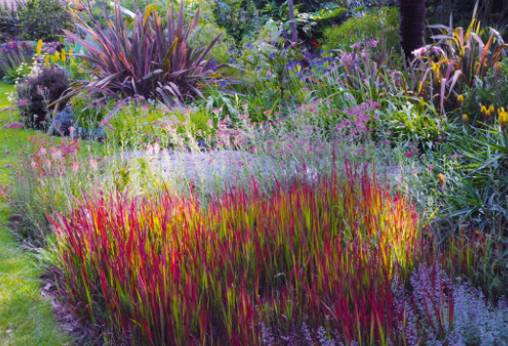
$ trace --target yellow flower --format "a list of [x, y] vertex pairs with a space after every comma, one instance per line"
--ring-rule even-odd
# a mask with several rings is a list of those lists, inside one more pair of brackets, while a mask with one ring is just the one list
[[434, 75], [436, 79], [440, 79], [440, 65], [437, 63], [431, 62], [431, 69], [434, 74]]
[[462, 114], [462, 118], [463, 122], [468, 123], [469, 121], [469, 115], [467, 113], [463, 113], [465, 114]]
[[490, 105], [488, 109], [488, 117], [493, 116], [491, 115], [495, 114], [495, 110], [496, 112], [494, 105]]
[[460, 94], [462, 95], [458, 95], [457, 100], [461, 105], [463, 104], [465, 99], [464, 95]]
[[481, 108], [480, 110], [482, 114], [486, 117], [490, 117], [495, 113], [495, 109], [494, 105], [490, 105], [489, 107], [484, 106], [486, 105], [481, 104]]
[[37, 42], [36, 49], [36, 55], [41, 55], [43, 46], [43, 42], [40, 38]]
[[444, 188], [446, 182], [446, 178], [445, 174], [441, 173], [440, 172], [437, 176], [438, 182], [442, 189], [443, 188]]
[[499, 123], [502, 128], [504, 128], [508, 126], [508, 111], [503, 107], [502, 107], [498, 109], [498, 117]]
[[60, 57], [62, 62], [65, 63], [66, 61], [66, 51], [64, 50], [62, 50], [61, 55]]

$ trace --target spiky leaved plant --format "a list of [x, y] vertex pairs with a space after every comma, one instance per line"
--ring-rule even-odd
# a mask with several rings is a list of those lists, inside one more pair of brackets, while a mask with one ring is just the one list
[[425, 0], [400, 0], [400, 23], [401, 43], [405, 56], [409, 61], [412, 57], [414, 51], [424, 45], [425, 15]]
[[182, 100], [200, 94], [200, 88], [210, 77], [215, 68], [215, 64], [207, 59], [207, 55], [221, 37], [216, 37], [206, 46], [197, 48], [191, 47], [189, 37], [198, 24], [199, 10], [189, 22], [184, 19], [183, 1], [177, 14], [173, 8], [168, 12], [166, 18], [162, 18], [152, 6], [147, 7], [144, 14], [138, 13], [134, 19], [132, 26], [122, 13], [120, 7], [116, 5], [113, 19], [107, 21], [105, 28], [96, 22], [93, 27], [81, 21], [79, 27], [85, 36], [67, 32], [67, 37], [85, 48], [85, 52], [81, 57], [92, 65], [91, 73], [94, 78], [84, 83], [86, 89], [93, 93], [119, 97], [142, 96], [146, 98], [162, 98], [166, 101], [170, 98], [174, 100]]

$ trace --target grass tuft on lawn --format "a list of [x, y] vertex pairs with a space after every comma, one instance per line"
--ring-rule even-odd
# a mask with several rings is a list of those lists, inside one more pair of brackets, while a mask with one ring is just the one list
[[[7, 129], [3, 126], [17, 120], [15, 113], [11, 110], [0, 112], [0, 345], [62, 345], [67, 344], [69, 340], [57, 325], [55, 320], [50, 302], [41, 297], [40, 278], [42, 270], [37, 264], [37, 259], [31, 254], [21, 249], [8, 228], [8, 223], [10, 212], [7, 202], [1, 192], [2, 187], [8, 187], [12, 180], [12, 165], [27, 147], [27, 139], [33, 135], [32, 131], [17, 129]], [[9, 106], [8, 94], [14, 90], [11, 86], [0, 83], [0, 110]]]

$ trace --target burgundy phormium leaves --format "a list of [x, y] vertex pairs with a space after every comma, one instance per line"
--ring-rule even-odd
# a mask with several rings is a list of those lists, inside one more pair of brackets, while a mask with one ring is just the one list
[[95, 79], [84, 86], [91, 92], [116, 97], [120, 94], [124, 97], [141, 96], [147, 98], [158, 98], [168, 104], [201, 94], [199, 89], [215, 71], [216, 64], [207, 59], [208, 54], [221, 37], [214, 38], [206, 47], [192, 48], [189, 41], [191, 34], [198, 24], [199, 10], [188, 24], [184, 17], [183, 1], [177, 14], [172, 7], [164, 19], [149, 5], [144, 14], [138, 13], [130, 30], [128, 21], [124, 18], [119, 6], [115, 6], [115, 14], [113, 19], [107, 22], [106, 28], [102, 29], [99, 22], [92, 27], [82, 21], [79, 26], [87, 35], [87, 39], [67, 31], [67, 37], [87, 49], [81, 57], [94, 67], [92, 71]]
[[313, 184], [295, 180], [286, 186], [275, 186], [270, 196], [262, 195], [254, 181], [248, 190], [231, 191], [211, 198], [207, 205], [200, 205], [196, 197], [179, 197], [166, 192], [156, 196], [134, 199], [118, 194], [110, 196], [103, 195], [84, 201], [68, 217], [60, 216], [53, 220], [58, 236], [60, 264], [66, 279], [66, 287], [72, 300], [82, 306], [91, 319], [106, 324], [116, 333], [129, 337], [133, 344], [170, 345], [224, 344], [239, 345], [260, 345], [267, 331], [277, 340], [304, 325], [310, 330], [318, 330], [323, 337], [328, 332], [344, 342], [381, 343], [402, 341], [398, 326], [404, 317], [396, 308], [391, 287], [394, 278], [408, 278], [422, 250], [418, 228], [418, 218], [412, 205], [402, 196], [392, 196], [367, 172], [347, 166], [344, 178], [322, 177]]

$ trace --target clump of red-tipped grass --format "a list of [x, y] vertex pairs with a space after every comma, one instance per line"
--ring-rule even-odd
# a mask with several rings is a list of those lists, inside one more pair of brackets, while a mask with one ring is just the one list
[[268, 329], [277, 338], [303, 324], [323, 329], [346, 343], [385, 344], [405, 338], [397, 331], [404, 314], [397, 310], [391, 287], [394, 278], [407, 278], [421, 249], [417, 215], [408, 200], [401, 196], [393, 196], [366, 171], [347, 167], [344, 176], [323, 177], [314, 182], [296, 180], [286, 185], [276, 185], [268, 197], [257, 190], [255, 181], [248, 190], [231, 191], [213, 198], [203, 206], [193, 196], [181, 197], [165, 192], [157, 196], [133, 199], [120, 194], [85, 200], [67, 217], [59, 217], [53, 222], [58, 234], [60, 260], [70, 298], [82, 306], [92, 320], [106, 324], [117, 334], [127, 338], [134, 344], [171, 345], [213, 344], [256, 345], [263, 343], [261, 329]]

